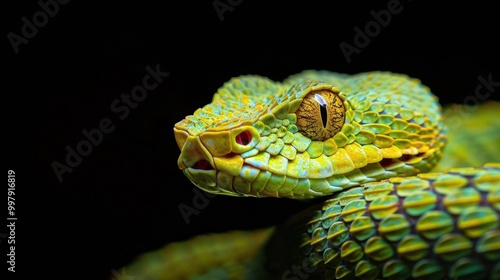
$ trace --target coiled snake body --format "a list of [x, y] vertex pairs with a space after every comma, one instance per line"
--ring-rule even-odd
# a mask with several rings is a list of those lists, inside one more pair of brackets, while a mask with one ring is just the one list
[[[318, 205], [291, 218], [288, 222], [269, 232], [270, 236], [262, 249], [256, 250], [251, 262], [256, 271], [247, 279], [381, 279], [438, 279], [451, 278], [500, 279], [500, 163], [489, 163], [480, 168], [457, 168], [441, 173], [430, 173], [441, 157], [447, 140], [440, 103], [430, 90], [418, 80], [404, 75], [385, 72], [373, 72], [349, 75], [323, 71], [305, 71], [278, 82], [259, 76], [242, 76], [231, 79], [216, 92], [212, 102], [176, 124], [174, 130], [177, 143], [181, 151], [177, 165], [195, 185], [208, 192], [232, 196], [281, 197], [292, 199], [325, 198]], [[171, 268], [164, 278], [177, 278]], [[263, 242], [268, 233], [261, 233]]]

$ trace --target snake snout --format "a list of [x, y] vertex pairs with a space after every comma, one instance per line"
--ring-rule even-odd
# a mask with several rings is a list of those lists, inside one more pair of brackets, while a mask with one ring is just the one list
[[255, 146], [259, 138], [258, 132], [252, 127], [243, 126], [224, 131], [209, 131], [194, 135], [180, 129], [174, 128], [176, 141], [181, 151], [177, 162], [179, 167], [189, 180], [199, 188], [212, 193], [223, 193], [229, 195], [238, 195], [232, 186], [233, 179], [237, 177], [239, 178], [245, 164], [241, 153], [246, 152]]
[[204, 146], [201, 142], [199, 137], [190, 135], [188, 135], [182, 142], [181, 153], [178, 159], [178, 165], [180, 169], [191, 168], [199, 170], [213, 170], [215, 165], [214, 164], [213, 156], [210, 153]]
[[200, 140], [199, 136], [194, 136], [179, 130], [176, 130], [176, 140], [181, 151], [177, 162], [179, 167], [189, 180], [198, 187], [208, 192], [218, 193], [218, 188], [216, 182], [216, 174], [215, 165], [213, 157]]

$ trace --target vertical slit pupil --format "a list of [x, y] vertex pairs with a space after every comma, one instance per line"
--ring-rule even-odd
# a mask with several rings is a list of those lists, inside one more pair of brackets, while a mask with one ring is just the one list
[[318, 106], [320, 107], [321, 118], [323, 126], [324, 127], [326, 127], [328, 118], [328, 112], [326, 106], [327, 105], [322, 105]]

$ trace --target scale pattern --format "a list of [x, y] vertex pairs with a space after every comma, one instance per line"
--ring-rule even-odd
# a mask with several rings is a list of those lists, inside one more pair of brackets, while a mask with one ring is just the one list
[[[302, 267], [302, 272], [308, 272], [313, 279], [415, 279], [500, 279], [500, 164], [491, 163], [482, 168], [456, 168], [444, 173], [424, 173], [408, 178], [399, 177], [367, 184], [337, 194], [324, 202], [320, 208], [308, 210], [294, 218], [274, 235], [268, 245], [269, 261], [274, 263], [276, 251], [285, 249], [279, 256], [292, 256], [290, 250], [296, 249], [293, 262], [267, 265], [278, 276], [291, 267]], [[290, 232], [298, 232], [294, 236], [290, 242]], [[290, 270], [287, 276], [281, 279], [292, 279]]]
[[[271, 197], [284, 197], [296, 199], [306, 199], [326, 196], [361, 184], [399, 176], [408, 176], [430, 171], [440, 158], [442, 149], [446, 141], [440, 106], [436, 97], [418, 80], [405, 75], [386, 72], [373, 72], [350, 75], [324, 71], [304, 71], [287, 79], [281, 83], [258, 76], [244, 76], [233, 78], [222, 86], [214, 96], [213, 101], [175, 125], [174, 132], [181, 153], [178, 160], [179, 167], [194, 184], [206, 191], [219, 194], [238, 196]], [[298, 109], [308, 95], [319, 91], [328, 91], [340, 98], [345, 110], [345, 120], [340, 130], [329, 138], [316, 141], [301, 133]], [[241, 144], [242, 134], [248, 141]]]

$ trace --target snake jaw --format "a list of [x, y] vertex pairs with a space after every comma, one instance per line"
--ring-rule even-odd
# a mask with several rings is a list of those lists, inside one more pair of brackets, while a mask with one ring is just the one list
[[233, 179], [239, 177], [241, 173], [248, 173], [248, 170], [244, 168], [245, 163], [242, 154], [249, 151], [258, 143], [260, 136], [257, 130], [253, 126], [243, 126], [232, 128], [232, 129], [216, 131], [217, 130], [209, 130], [193, 135], [179, 127], [174, 127], [174, 134], [181, 153], [178, 159], [178, 166], [183, 172], [195, 185], [204, 190], [211, 193], [238, 196], [248, 196], [233, 188]]

